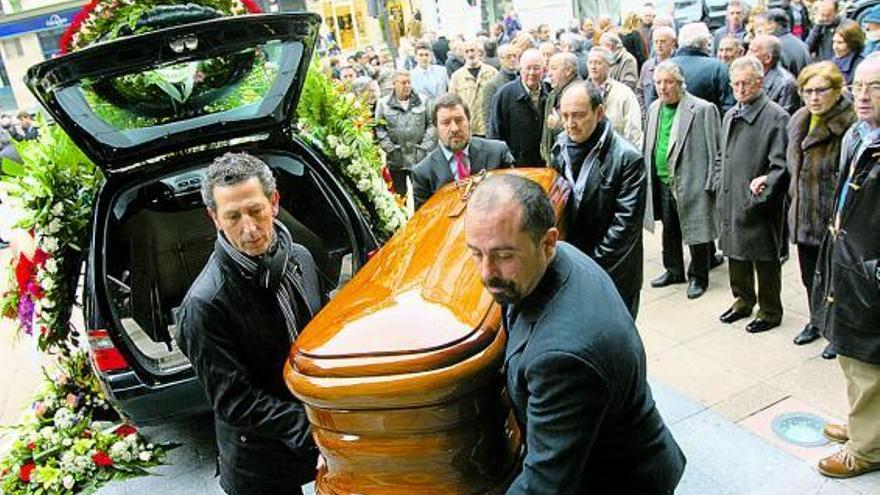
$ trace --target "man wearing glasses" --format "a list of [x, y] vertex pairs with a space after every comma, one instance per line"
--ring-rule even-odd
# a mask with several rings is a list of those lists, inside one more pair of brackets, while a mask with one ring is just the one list
[[827, 477], [848, 478], [880, 469], [880, 340], [880, 234], [880, 161], [880, 54], [869, 57], [858, 66], [851, 89], [859, 122], [849, 129], [842, 142], [839, 181], [835, 194], [832, 224], [823, 241], [813, 287], [812, 309], [814, 325], [822, 328], [838, 354], [840, 365], [847, 383], [847, 393], [850, 409], [847, 425], [826, 425], [825, 432], [827, 438], [844, 444], [840, 451], [819, 461], [818, 470]]
[[[729, 259], [730, 287], [735, 300], [732, 306], [719, 317], [722, 322], [731, 323], [750, 316], [755, 305], [759, 306], [757, 317], [744, 328], [750, 333], [764, 332], [780, 325], [782, 317], [780, 256], [786, 241], [783, 234], [784, 203], [788, 180], [786, 158], [788, 114], [778, 105], [770, 100], [763, 91], [763, 66], [755, 57], [745, 56], [731, 63], [730, 78], [737, 104], [725, 114], [722, 125], [720, 170], [714, 175], [717, 207], [719, 211], [719, 247]], [[757, 278], [757, 295], [755, 289], [755, 274]]]
[[520, 58], [520, 77], [502, 86], [493, 98], [492, 111], [487, 137], [506, 142], [515, 160], [517, 166], [543, 166], [545, 163], [540, 153], [541, 139], [543, 127], [544, 112], [547, 96], [542, 84], [544, 72], [544, 59], [536, 49], [527, 49]]

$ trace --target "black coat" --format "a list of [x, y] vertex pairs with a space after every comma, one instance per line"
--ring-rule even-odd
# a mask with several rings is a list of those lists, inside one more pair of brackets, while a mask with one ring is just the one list
[[840, 224], [825, 236], [821, 249], [813, 286], [812, 311], [815, 325], [824, 329], [826, 337], [831, 341], [838, 354], [875, 365], [880, 365], [880, 276], [877, 270], [880, 257], [880, 173], [880, 143], [872, 143], [859, 155], [858, 149], [862, 142], [854, 125], [843, 139], [840, 176], [833, 205], [837, 205], [850, 171], [851, 164], [855, 163], [855, 172], [843, 206]]
[[[213, 408], [220, 467], [220, 484], [229, 494], [254, 494], [286, 492], [314, 478], [317, 454], [312, 438], [308, 419], [302, 405], [286, 387], [282, 374], [290, 343], [285, 321], [272, 292], [255, 286], [241, 274], [231, 258], [218, 245], [203, 270], [186, 295], [178, 314], [176, 339], [185, 355], [189, 358]], [[297, 305], [297, 319], [301, 330], [322, 304], [314, 260], [304, 247], [293, 245], [293, 257], [301, 270], [307, 308]]]
[[543, 166], [545, 161], [541, 158], [540, 149], [543, 126], [543, 112], [547, 95], [542, 85], [540, 101], [538, 108], [534, 108], [521, 79], [515, 79], [500, 88], [493, 99], [490, 126], [487, 130], [487, 138], [505, 141], [510, 149], [517, 166]]
[[[643, 247], [642, 230], [647, 198], [648, 179], [642, 153], [614, 131], [599, 154], [599, 166], [591, 169], [578, 211], [567, 211], [567, 240], [598, 263], [611, 277], [632, 315], [637, 315], [639, 297], [643, 276]], [[562, 174], [565, 166], [561, 154], [566, 152], [562, 143], [568, 137], [563, 131], [551, 153], [551, 166]], [[601, 125], [611, 125], [605, 118]], [[568, 205], [574, 205], [573, 201], [569, 200]]]
[[683, 473], [686, 459], [657, 411], [646, 377], [646, 361], [643, 346], [633, 322], [607, 275], [591, 260], [569, 244], [559, 242], [554, 259], [533, 292], [508, 312], [509, 328], [504, 367], [508, 392], [515, 417], [525, 440], [526, 452], [522, 470], [507, 491], [507, 495], [522, 494], [592, 494], [639, 495], [672, 493]]
[[[451, 168], [439, 144], [435, 149], [416, 165], [412, 172], [414, 201], [416, 209], [420, 208], [437, 190], [454, 179]], [[468, 158], [471, 174], [476, 174], [484, 170], [492, 170], [498, 168], [509, 168], [514, 166], [514, 160], [506, 144], [501, 141], [471, 136], [468, 151]]]
[[678, 65], [684, 74], [687, 91], [691, 94], [714, 104], [722, 115], [735, 104], [730, 84], [728, 67], [722, 62], [695, 48], [685, 47], [678, 50], [670, 60]]
[[[785, 198], [789, 179], [786, 163], [787, 135], [786, 128], [790, 116], [763, 93], [748, 106], [743, 116], [735, 117], [737, 107], [725, 113], [722, 124], [720, 169], [712, 175], [719, 183], [715, 185], [719, 233], [719, 247], [726, 255], [738, 260], [753, 261], [779, 261], [786, 242], [783, 236], [785, 216]], [[750, 188], [751, 180], [767, 174], [767, 188], [759, 195], [752, 195]]]

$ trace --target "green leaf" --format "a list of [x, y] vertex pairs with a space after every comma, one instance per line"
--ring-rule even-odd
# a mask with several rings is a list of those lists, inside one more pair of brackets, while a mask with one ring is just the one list
[[15, 176], [20, 176], [24, 174], [25, 169], [23, 165], [8, 158], [4, 156], [2, 163], [2, 169], [3, 173], [8, 175]]

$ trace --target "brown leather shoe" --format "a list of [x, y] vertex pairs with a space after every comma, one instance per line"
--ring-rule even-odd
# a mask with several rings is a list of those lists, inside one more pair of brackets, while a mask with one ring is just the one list
[[826, 476], [836, 478], [848, 478], [853, 477], [870, 472], [880, 470], [880, 462], [873, 463], [861, 460], [856, 457], [851, 453], [844, 450], [841, 450], [836, 453], [820, 460], [818, 464], [818, 469], [820, 473]]
[[846, 424], [835, 424], [827, 423], [823, 430], [823, 435], [829, 440], [838, 443], [845, 443], [849, 440], [847, 428]]

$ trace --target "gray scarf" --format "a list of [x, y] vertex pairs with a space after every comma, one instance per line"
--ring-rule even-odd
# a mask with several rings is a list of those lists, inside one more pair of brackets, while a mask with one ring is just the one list
[[234, 262], [243, 276], [257, 287], [274, 291], [278, 305], [284, 317], [291, 344], [298, 335], [298, 328], [295, 308], [298, 304], [296, 300], [297, 293], [302, 301], [301, 307], [311, 315], [305, 296], [301, 268], [291, 256], [292, 239], [286, 227], [276, 219], [274, 223], [275, 231], [274, 240], [265, 254], [259, 257], [251, 257], [241, 252], [231, 245], [222, 232], [218, 232], [218, 242], [224, 251]]

